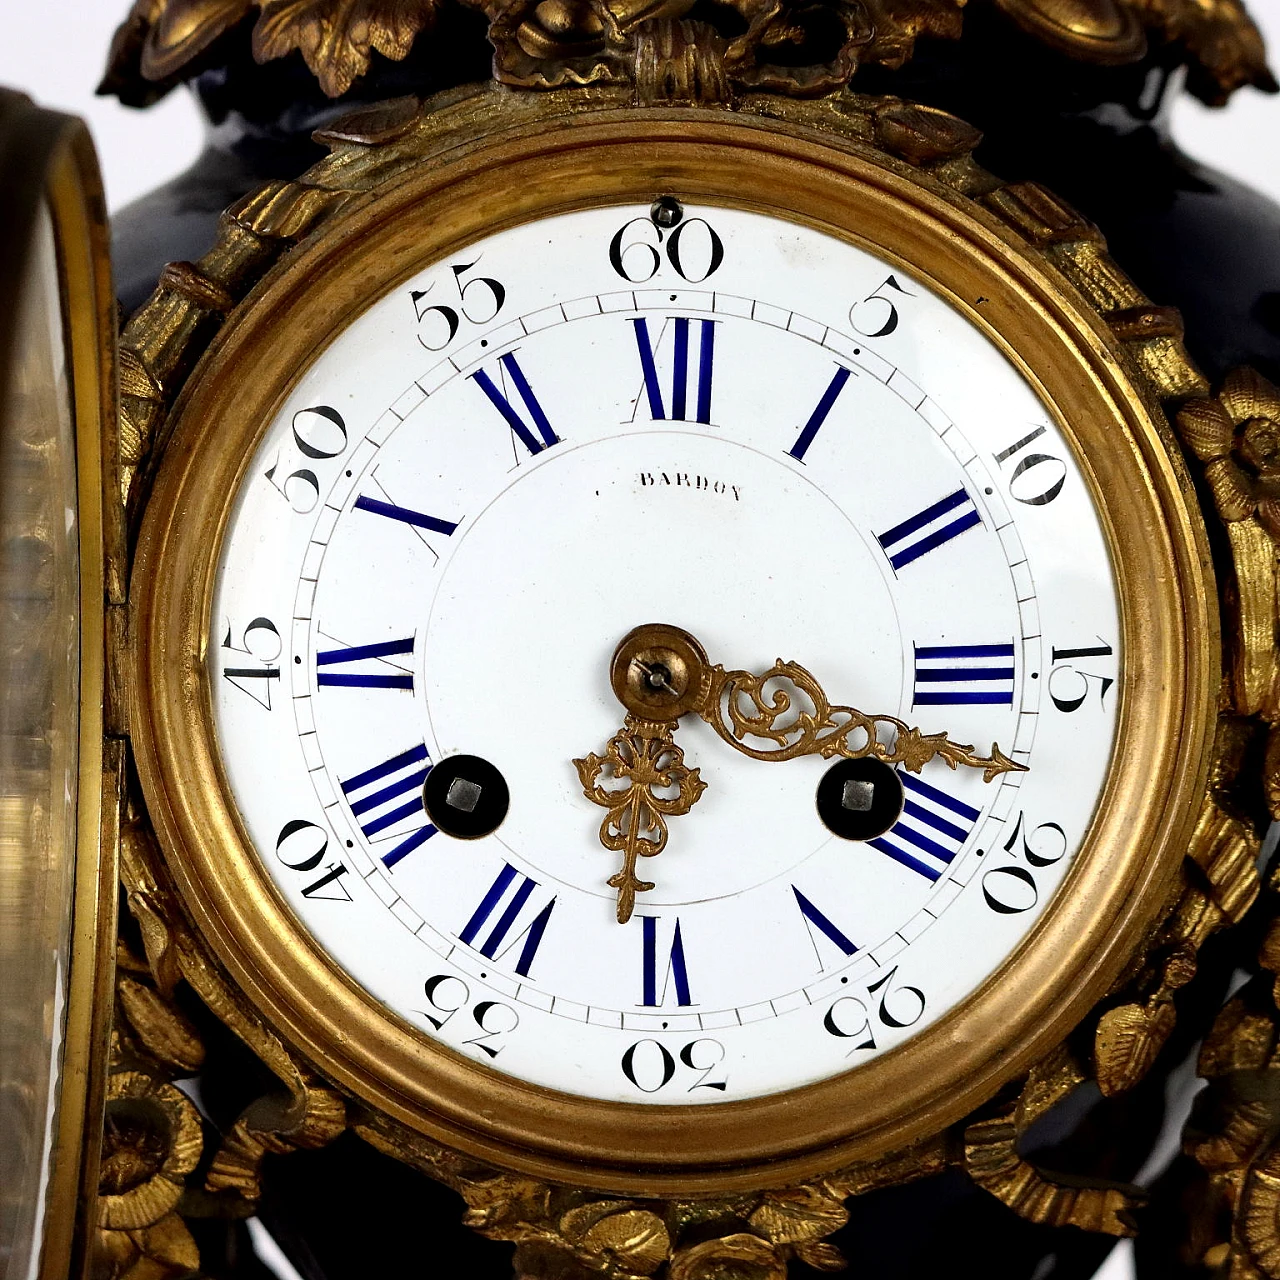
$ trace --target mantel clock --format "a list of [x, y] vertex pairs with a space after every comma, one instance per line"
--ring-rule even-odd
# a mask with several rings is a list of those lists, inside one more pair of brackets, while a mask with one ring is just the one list
[[[118, 36], [107, 83], [127, 101], [193, 76], [231, 123], [265, 147], [295, 112], [326, 151], [311, 163], [238, 191], [207, 242], [157, 271], [116, 351], [76, 327], [103, 316], [51, 176], [28, 202], [27, 282], [5, 354], [6, 911], [41, 894], [54, 951], [19, 958], [38, 1063], [5, 1047], [22, 1110], [26, 1184], [6, 1206], [9, 1257], [124, 1279], [234, 1274], [228, 1242], [259, 1211], [307, 1277], [341, 1277], [402, 1264], [409, 1225], [350, 1224], [336, 1235], [305, 1202], [306, 1178], [451, 1210], [420, 1174], [461, 1194], [467, 1224], [514, 1253], [529, 1280], [783, 1280], [847, 1259], [886, 1275], [922, 1274], [916, 1255], [894, 1264], [845, 1223], [871, 1205], [893, 1227], [945, 1220], [948, 1196], [1006, 1233], [997, 1275], [1088, 1276], [1113, 1238], [1147, 1225], [1170, 1257], [1241, 1279], [1279, 1274], [1275, 1114], [1266, 1090], [1279, 1013], [1261, 837], [1280, 796], [1274, 744], [1280, 395], [1259, 371], [1209, 370], [1184, 346], [1183, 319], [1119, 267], [1092, 223], [1035, 177], [1015, 128], [981, 121], [1012, 159], [1008, 179], [982, 166], [982, 134], [928, 87], [997, 50], [1045, 70], [1045, 94], [1123, 102], [1135, 122], [1176, 72], [1207, 100], [1270, 83], [1256, 30], [1236, 5], [581, 2], [368, 5], [140, 3]], [[1187, 1131], [1185, 1155], [1146, 1198], [1164, 1081], [1203, 1035], [1199, 1069], [1216, 1082]], [[122, 218], [123, 255], [136, 275], [164, 199]], [[474, 60], [477, 33], [493, 45], [489, 80], [440, 69]], [[505, 1274], [498, 1245], [464, 1263], [468, 1275]]]

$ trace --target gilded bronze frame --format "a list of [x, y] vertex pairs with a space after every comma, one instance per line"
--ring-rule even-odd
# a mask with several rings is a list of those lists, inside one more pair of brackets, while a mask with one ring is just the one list
[[[149, 812], [191, 920], [263, 1017], [333, 1082], [406, 1126], [489, 1162], [578, 1186], [660, 1196], [776, 1186], [897, 1149], [960, 1118], [1056, 1045], [1110, 987], [1166, 908], [1205, 790], [1221, 666], [1216, 598], [1203, 524], [1170, 432], [1156, 417], [1156, 395], [1096, 311], [1039, 250], [975, 202], [861, 142], [796, 124], [699, 109], [599, 109], [561, 120], [552, 101], [518, 122], [420, 163], [331, 219], [267, 275], [218, 336], [184, 389], [140, 532], [131, 591], [130, 731]], [[606, 1104], [551, 1092], [495, 1074], [412, 1031], [335, 969], [277, 896], [232, 807], [214, 739], [205, 661], [214, 575], [230, 506], [262, 431], [315, 354], [376, 296], [470, 241], [524, 220], [602, 203], [646, 202], [659, 193], [771, 212], [872, 248], [944, 294], [1018, 364], [1071, 440], [1101, 508], [1123, 600], [1125, 675], [1112, 779], [1069, 879], [1024, 944], [977, 993], [911, 1042], [851, 1073], [782, 1095], [693, 1109]]]

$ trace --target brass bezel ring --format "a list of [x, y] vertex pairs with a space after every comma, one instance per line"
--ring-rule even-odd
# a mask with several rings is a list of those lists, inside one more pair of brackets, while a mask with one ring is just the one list
[[[1167, 427], [1152, 416], [1155, 392], [1128, 363], [1100, 316], [1042, 254], [981, 206], [866, 144], [806, 126], [704, 108], [565, 110], [550, 98], [509, 124], [428, 158], [331, 219], [271, 271], [215, 339], [175, 406], [174, 430], [143, 521], [133, 581], [133, 741], [148, 806], [190, 918], [263, 1017], [330, 1080], [410, 1129], [494, 1164], [581, 1187], [648, 1195], [686, 1195], [782, 1185], [901, 1148], [958, 1120], [1059, 1042], [1114, 982], [1165, 908], [1206, 783], [1220, 661], [1215, 593], [1202, 520]], [[413, 1031], [338, 970], [285, 906], [246, 838], [218, 758], [206, 668], [214, 577], [231, 506], [262, 432], [317, 353], [377, 296], [473, 240], [528, 220], [601, 204], [650, 201], [658, 193], [771, 213], [868, 247], [927, 282], [998, 343], [1036, 388], [1075, 449], [1103, 517], [1122, 598], [1124, 668], [1120, 724], [1111, 778], [1069, 878], [1025, 941], [977, 992], [910, 1042], [852, 1072], [782, 1094], [697, 1108], [611, 1104], [551, 1091], [494, 1073]]]

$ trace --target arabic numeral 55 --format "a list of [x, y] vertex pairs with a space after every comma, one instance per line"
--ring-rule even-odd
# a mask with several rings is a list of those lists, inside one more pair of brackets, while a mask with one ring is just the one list
[[451, 343], [465, 320], [472, 324], [481, 325], [490, 323], [503, 309], [507, 295], [505, 286], [492, 277], [477, 276], [465, 281], [463, 277], [477, 266], [477, 262], [450, 265], [457, 297], [456, 305], [426, 302], [437, 282], [433, 282], [424, 290], [411, 290], [410, 297], [418, 324], [417, 340], [428, 351], [441, 351]]

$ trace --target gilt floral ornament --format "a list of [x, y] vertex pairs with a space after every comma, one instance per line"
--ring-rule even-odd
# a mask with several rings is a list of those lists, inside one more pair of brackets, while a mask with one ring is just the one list
[[1191, 402], [1179, 412], [1179, 425], [1185, 440], [1204, 464], [1205, 476], [1223, 520], [1231, 524], [1255, 515], [1273, 539], [1280, 542], [1280, 390], [1251, 368], [1241, 368], [1230, 373], [1217, 399], [1202, 398]]
[[[299, 53], [327, 96], [340, 97], [370, 70], [374, 53], [402, 61], [446, 6], [480, 9], [488, 20], [496, 80], [541, 89], [632, 78], [643, 74], [637, 32], [658, 19], [682, 19], [695, 0], [138, 0], [116, 34], [101, 89], [137, 106], [156, 100], [182, 80], [234, 56], [236, 39], [245, 40], [259, 64]], [[861, 64], [899, 68], [912, 57], [917, 37], [959, 39], [966, 0], [726, 0], [721, 7], [731, 22], [723, 37], [723, 72], [738, 88], [806, 96], [824, 93], [847, 83]], [[1205, 102], [1221, 103], [1244, 84], [1275, 91], [1260, 34], [1240, 0], [973, 0], [993, 4], [1026, 33], [1074, 59], [1108, 66], [1138, 61], [1152, 45], [1166, 46], [1188, 67], [1188, 88]]]

